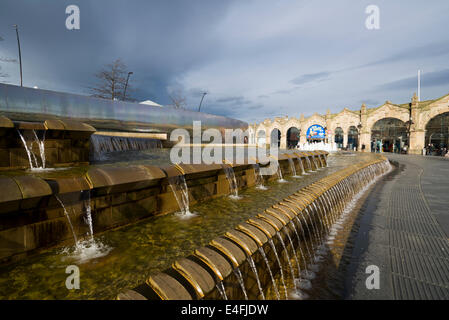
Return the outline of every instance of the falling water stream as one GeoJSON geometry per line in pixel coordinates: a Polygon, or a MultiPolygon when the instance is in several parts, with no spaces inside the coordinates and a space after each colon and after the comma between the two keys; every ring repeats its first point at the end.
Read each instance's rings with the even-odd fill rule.
{"type": "Polygon", "coordinates": [[[217,291],[218,290],[220,294],[220,296],[221,296],[223,300],[228,300],[228,297],[227,297],[225,289],[222,281],[221,281],[216,284],[217,291]]]}
{"type": "Polygon", "coordinates": [[[264,180],[260,170],[260,165],[258,164],[253,164],[254,173],[256,181],[256,188],[260,190],[267,190],[267,188],[264,184],[264,180]]]}
{"type": "Polygon", "coordinates": [[[267,258],[264,250],[263,247],[259,247],[259,249],[258,249],[262,256],[264,260],[266,265],[272,282],[273,288],[275,292],[278,301],[279,299],[280,301],[280,296],[279,291],[277,285],[273,276],[272,270],[271,270],[269,262],[267,258]]]}
{"type": "Polygon", "coordinates": [[[299,178],[301,177],[297,175],[295,166],[294,161],[292,158],[288,158],[288,160],[292,174],[292,177],[295,178],[299,178]]]}
{"type": "Polygon", "coordinates": [[[224,165],[223,168],[224,171],[230,187],[231,195],[230,197],[233,199],[238,200],[240,199],[238,192],[238,186],[237,182],[233,168],[231,165],[224,165]]]}
{"type": "Polygon", "coordinates": [[[249,264],[252,270],[255,275],[257,283],[262,300],[265,300],[265,297],[260,280],[258,273],[257,268],[251,255],[250,257],[249,255],[248,260],[249,264]]]}
{"type": "Polygon", "coordinates": [[[45,130],[43,136],[42,141],[39,139],[35,130],[31,130],[33,135],[32,139],[35,139],[29,143],[27,141],[23,134],[18,129],[17,131],[19,136],[22,142],[26,152],[29,161],[30,169],[33,171],[39,170],[43,170],[46,168],[45,145],[45,130]],[[38,146],[41,163],[41,165],[39,165],[37,157],[33,151],[33,144],[35,141],[38,146]]]}
{"type": "Polygon", "coordinates": [[[69,215],[63,203],[58,196],[55,195],[56,200],[60,203],[61,207],[63,208],[64,214],[66,217],[72,233],[74,239],[74,243],[76,247],[78,244],[78,240],[75,232],[69,215]]]}
{"type": "Polygon", "coordinates": [[[169,185],[172,191],[180,210],[179,216],[182,218],[189,218],[195,216],[196,214],[190,212],[189,203],[189,194],[187,185],[184,174],[177,176],[173,176],[168,179],[169,185]]]}
{"type": "Polygon", "coordinates": [[[237,266],[234,270],[234,273],[237,278],[243,293],[246,301],[247,299],[248,301],[248,296],[245,287],[243,277],[239,268],[237,266]]]}
{"type": "Polygon", "coordinates": [[[286,287],[284,274],[283,272],[283,268],[281,263],[275,246],[272,239],[270,237],[269,242],[271,247],[275,255],[279,268],[281,276],[281,280],[283,285],[286,299],[288,299],[287,287],[286,287]]]}

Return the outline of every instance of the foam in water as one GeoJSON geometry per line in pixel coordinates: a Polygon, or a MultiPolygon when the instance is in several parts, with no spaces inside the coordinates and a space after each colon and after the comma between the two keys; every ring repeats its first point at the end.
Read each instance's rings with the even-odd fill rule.
{"type": "Polygon", "coordinates": [[[61,252],[64,256],[62,261],[72,261],[81,264],[85,263],[93,259],[99,258],[108,255],[113,248],[106,245],[101,242],[94,239],[86,239],[88,240],[78,241],[74,247],[68,247],[64,248],[61,252]]]}
{"type": "Polygon", "coordinates": [[[68,260],[81,264],[93,259],[105,256],[113,249],[97,240],[93,236],[93,230],[91,214],[90,193],[88,197],[85,201],[86,218],[85,220],[89,228],[89,232],[87,240],[78,240],[71,221],[70,216],[68,212],[60,198],[56,196],[55,197],[62,207],[65,215],[67,219],[74,238],[74,246],[65,248],[61,251],[63,261],[68,260]]]}

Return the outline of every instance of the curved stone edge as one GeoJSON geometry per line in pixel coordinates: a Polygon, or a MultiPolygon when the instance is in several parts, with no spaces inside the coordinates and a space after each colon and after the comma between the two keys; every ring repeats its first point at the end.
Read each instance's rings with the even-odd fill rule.
{"type": "MultiPolygon", "coordinates": [[[[332,193],[333,188],[344,183],[347,178],[369,167],[387,161],[385,157],[379,155],[378,159],[352,165],[332,174],[305,187],[254,217],[230,230],[223,235],[210,241],[207,246],[195,250],[194,257],[189,264],[189,269],[180,270],[176,265],[184,262],[185,258],[178,259],[173,264],[172,268],[158,273],[155,275],[169,274],[173,276],[173,269],[179,272],[174,276],[183,287],[182,291],[189,291],[191,299],[201,299],[220,298],[217,286],[233,276],[231,269],[235,270],[239,268],[249,270],[248,258],[255,260],[260,248],[267,248],[269,241],[276,240],[277,250],[281,250],[276,235],[286,242],[294,237],[291,224],[298,228],[297,220],[305,217],[305,208],[310,205],[320,200],[320,196],[327,192],[332,193]],[[216,253],[207,259],[195,259],[200,251],[211,251],[216,253]],[[221,269],[228,271],[224,277],[216,270],[221,269]]],[[[172,289],[170,285],[166,288],[163,283],[154,287],[148,280],[146,284],[147,300],[155,297],[154,292],[169,292],[165,294],[158,294],[159,299],[172,299],[168,296],[172,289]]],[[[331,197],[331,211],[338,210],[342,212],[346,199],[331,197]]],[[[316,221],[320,219],[325,219],[329,213],[317,209],[312,218],[316,221]]],[[[117,299],[133,299],[132,295],[126,294],[126,292],[142,292],[135,288],[119,294],[117,299]]],[[[301,244],[296,241],[296,250],[301,244]]],[[[233,279],[230,283],[235,283],[237,279],[233,279]]],[[[177,299],[175,295],[171,294],[173,299],[177,299]]],[[[274,263],[270,268],[275,269],[274,263]]],[[[295,245],[293,240],[290,245],[295,245]]],[[[317,157],[322,153],[316,153],[317,157]]]]}

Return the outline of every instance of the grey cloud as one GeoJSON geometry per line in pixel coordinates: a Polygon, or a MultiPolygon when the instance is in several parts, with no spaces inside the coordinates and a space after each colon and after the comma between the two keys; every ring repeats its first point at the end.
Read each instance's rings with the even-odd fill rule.
{"type": "Polygon", "coordinates": [[[412,60],[427,59],[440,56],[449,54],[449,42],[441,42],[412,47],[405,50],[402,50],[385,58],[381,59],[368,63],[358,66],[342,70],[343,71],[353,70],[367,67],[371,67],[391,63],[412,60]]]}
{"type": "Polygon", "coordinates": [[[291,80],[290,82],[297,85],[301,85],[312,82],[321,82],[329,79],[331,72],[321,72],[317,73],[305,74],[291,80]]]}
{"type": "MultiPolygon", "coordinates": [[[[423,73],[421,79],[421,87],[426,88],[449,85],[449,69],[444,69],[444,70],[427,73],[423,73]]],[[[408,89],[411,93],[417,86],[417,76],[412,76],[414,77],[410,77],[386,83],[379,86],[378,87],[379,90],[403,90],[408,89]]]]}

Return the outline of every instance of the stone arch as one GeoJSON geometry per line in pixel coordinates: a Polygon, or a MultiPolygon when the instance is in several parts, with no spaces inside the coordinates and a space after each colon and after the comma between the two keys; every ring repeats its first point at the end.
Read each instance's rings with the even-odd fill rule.
{"type": "Polygon", "coordinates": [[[421,111],[420,118],[417,124],[418,125],[417,127],[421,129],[425,129],[429,121],[430,121],[437,116],[444,113],[449,112],[449,95],[433,103],[426,107],[424,111],[421,111]]]}
{"type": "Polygon", "coordinates": [[[334,141],[333,141],[337,146],[338,148],[342,148],[343,146],[344,136],[344,132],[342,128],[340,127],[336,127],[333,131],[332,129],[334,136],[334,141]]]}
{"type": "Polygon", "coordinates": [[[445,155],[448,149],[449,145],[449,111],[447,112],[441,113],[430,119],[427,123],[425,129],[425,146],[427,146],[426,153],[432,155],[445,155]]]}
{"type": "Polygon", "coordinates": [[[296,147],[299,143],[301,130],[300,131],[300,126],[292,126],[288,128],[286,134],[286,147],[289,148],[287,149],[296,147]]]}
{"type": "Polygon", "coordinates": [[[270,146],[275,146],[280,147],[281,145],[281,135],[282,137],[281,131],[278,127],[274,127],[270,132],[270,146]]]}
{"type": "Polygon", "coordinates": [[[341,127],[339,128],[343,129],[344,133],[348,133],[349,128],[352,126],[357,127],[360,123],[360,116],[353,112],[345,108],[331,120],[330,128],[331,132],[334,132],[336,128],[341,127]]]}
{"type": "Polygon", "coordinates": [[[404,147],[409,145],[409,139],[406,125],[406,121],[393,117],[385,117],[378,120],[372,125],[371,130],[371,150],[376,150],[377,149],[382,152],[395,152],[399,153],[404,147]]]}
{"type": "Polygon", "coordinates": [[[395,118],[404,122],[404,123],[410,120],[410,114],[408,109],[396,106],[389,104],[385,104],[370,114],[369,113],[367,120],[367,128],[371,131],[375,123],[382,119],[389,118],[395,118]]]}
{"type": "Polygon", "coordinates": [[[347,141],[348,147],[349,149],[353,150],[354,148],[358,149],[359,141],[359,131],[357,127],[353,125],[349,127],[347,132],[348,138],[348,143],[347,141]]]}
{"type": "Polygon", "coordinates": [[[266,141],[266,133],[265,129],[259,128],[256,134],[256,140],[255,142],[258,146],[263,147],[265,146],[267,142],[266,141]]]}
{"type": "Polygon", "coordinates": [[[325,118],[317,114],[315,114],[310,117],[306,119],[305,120],[302,124],[300,130],[305,134],[308,128],[313,125],[316,124],[326,127],[327,126],[325,118]]]}

